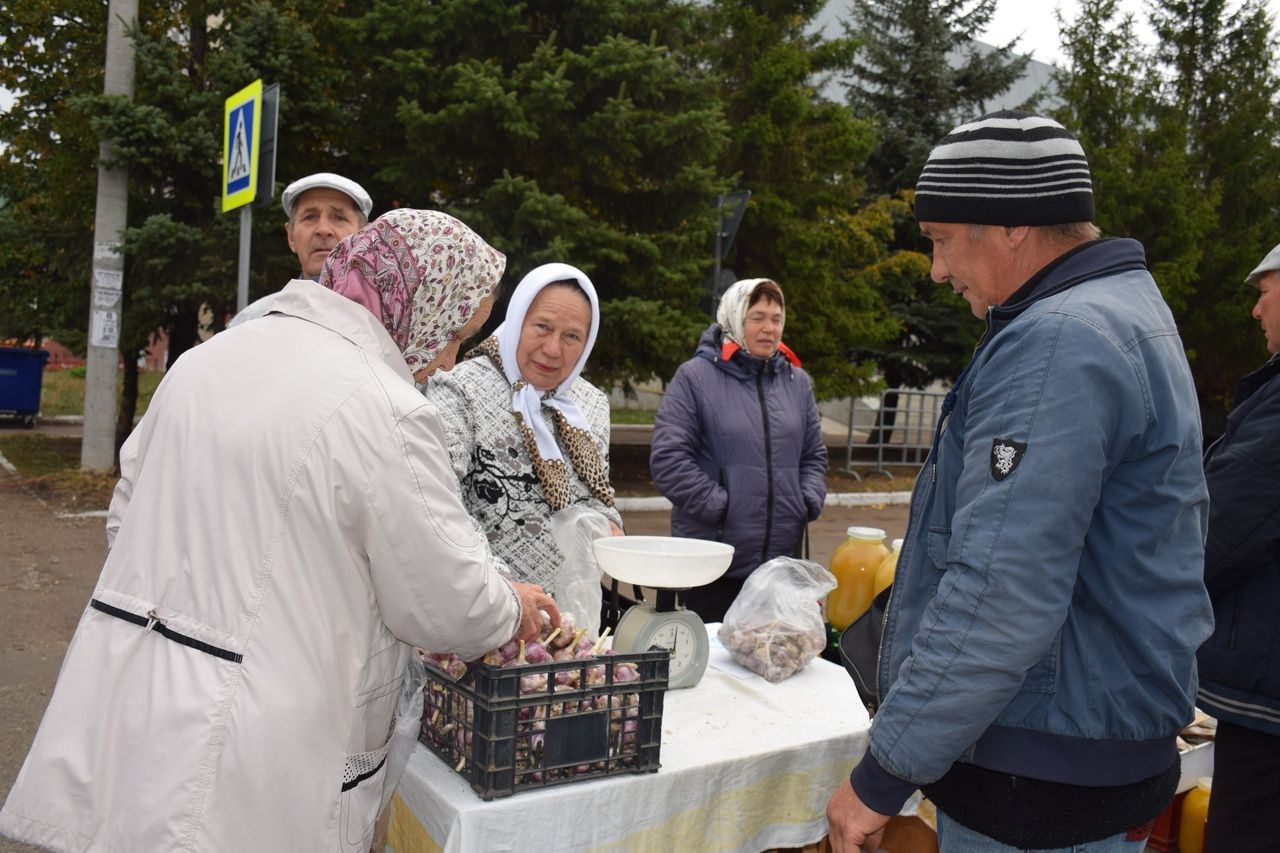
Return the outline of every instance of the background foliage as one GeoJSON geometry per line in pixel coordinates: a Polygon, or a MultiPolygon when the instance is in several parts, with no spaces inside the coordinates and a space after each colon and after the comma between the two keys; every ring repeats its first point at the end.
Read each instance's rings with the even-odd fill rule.
{"type": "MultiPolygon", "coordinates": [[[[133,100],[101,96],[106,3],[101,0],[11,0],[0,8],[0,82],[17,100],[0,118],[0,338],[55,338],[73,347],[84,347],[99,138],[110,137],[131,178],[122,348],[127,366],[158,329],[170,337],[171,360],[195,342],[200,306],[212,307],[214,332],[234,306],[237,218],[217,212],[222,100],[256,78],[281,84],[280,183],[320,169],[346,173],[371,189],[377,213],[403,205],[444,208],[475,227],[509,256],[509,285],[538,263],[559,258],[586,268],[602,293],[604,329],[588,372],[594,382],[623,385],[669,376],[709,321],[715,197],[736,188],[753,195],[727,264],[738,277],[773,276],[789,298],[787,339],[805,361],[823,398],[951,378],[963,364],[980,329],[947,290],[928,281],[928,258],[910,217],[911,185],[928,150],[953,124],[981,113],[1023,69],[1015,44],[977,51],[969,42],[990,16],[995,0],[848,0],[841,36],[818,31],[819,0],[526,0],[278,0],[142,0],[136,31],[137,83],[133,100]]],[[[1181,325],[1210,431],[1226,409],[1235,380],[1265,355],[1241,279],[1274,242],[1280,164],[1274,29],[1260,0],[1152,0],[1148,12],[1161,42],[1144,46],[1113,0],[1083,0],[1081,14],[1062,30],[1067,59],[1047,106],[1080,137],[1093,164],[1099,223],[1107,234],[1137,236],[1181,325]]],[[[251,296],[275,290],[296,271],[277,201],[255,211],[251,296]]],[[[122,424],[135,414],[127,376],[122,424]]]]}

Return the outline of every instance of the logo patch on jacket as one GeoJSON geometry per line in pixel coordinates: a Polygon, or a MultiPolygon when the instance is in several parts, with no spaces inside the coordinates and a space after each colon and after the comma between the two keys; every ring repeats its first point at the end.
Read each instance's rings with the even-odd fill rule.
{"type": "Polygon", "coordinates": [[[1015,470],[1023,457],[1027,448],[1027,444],[1005,439],[998,438],[993,440],[991,456],[991,473],[995,480],[1001,481],[1015,470]]]}

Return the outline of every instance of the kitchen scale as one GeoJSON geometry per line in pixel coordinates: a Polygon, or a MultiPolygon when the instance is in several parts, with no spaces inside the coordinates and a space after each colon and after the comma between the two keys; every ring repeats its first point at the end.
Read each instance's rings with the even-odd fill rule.
{"type": "Polygon", "coordinates": [[[700,681],[708,662],[710,646],[706,628],[699,616],[678,603],[677,591],[707,584],[719,578],[731,563],[735,549],[728,544],[697,539],[656,536],[619,536],[598,538],[593,543],[597,562],[610,577],[620,582],[656,589],[657,601],[632,605],[621,617],[614,632],[613,650],[623,653],[636,653],[659,647],[671,651],[668,688],[692,687],[700,681]]]}

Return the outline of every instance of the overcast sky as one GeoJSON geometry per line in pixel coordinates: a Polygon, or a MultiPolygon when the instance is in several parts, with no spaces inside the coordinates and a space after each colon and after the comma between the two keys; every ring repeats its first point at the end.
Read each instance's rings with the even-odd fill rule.
{"type": "MultiPolygon", "coordinates": [[[[988,29],[981,40],[994,44],[1005,44],[1014,37],[1021,36],[1018,48],[1023,52],[1030,53],[1035,60],[1052,64],[1063,58],[1059,40],[1058,23],[1053,11],[1059,10],[1066,21],[1073,21],[1079,13],[1079,0],[998,0],[996,12],[988,29]]],[[[1153,42],[1154,37],[1146,23],[1145,3],[1141,0],[1119,0],[1122,10],[1134,13],[1139,37],[1153,42]]],[[[1280,11],[1280,0],[1266,0],[1274,19],[1280,11]]],[[[1234,1],[1230,8],[1234,8],[1240,4],[1234,1]]]]}

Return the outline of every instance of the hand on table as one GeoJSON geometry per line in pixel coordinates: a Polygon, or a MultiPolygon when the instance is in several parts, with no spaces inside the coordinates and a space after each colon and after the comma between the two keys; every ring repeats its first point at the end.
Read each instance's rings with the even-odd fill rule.
{"type": "Polygon", "coordinates": [[[514,639],[530,642],[536,640],[540,634],[543,622],[540,611],[545,612],[550,618],[552,627],[560,627],[560,614],[554,599],[539,585],[512,581],[511,585],[517,594],[521,605],[521,620],[519,629],[514,639]]]}
{"type": "Polygon", "coordinates": [[[827,807],[827,816],[829,827],[829,839],[834,853],[859,853],[878,850],[889,817],[872,810],[862,802],[847,778],[832,796],[827,807]]]}

